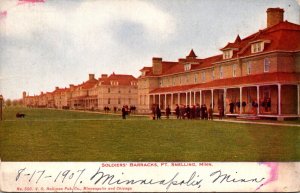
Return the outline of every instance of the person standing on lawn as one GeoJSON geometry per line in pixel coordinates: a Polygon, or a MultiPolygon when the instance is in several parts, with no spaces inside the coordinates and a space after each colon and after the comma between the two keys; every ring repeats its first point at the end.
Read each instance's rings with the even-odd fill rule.
{"type": "Polygon", "coordinates": [[[126,110],[124,105],[122,108],[122,118],[125,119],[126,119],[126,110]]]}
{"type": "Polygon", "coordinates": [[[169,106],[169,104],[166,108],[166,117],[168,120],[171,113],[171,110],[169,106]]]}

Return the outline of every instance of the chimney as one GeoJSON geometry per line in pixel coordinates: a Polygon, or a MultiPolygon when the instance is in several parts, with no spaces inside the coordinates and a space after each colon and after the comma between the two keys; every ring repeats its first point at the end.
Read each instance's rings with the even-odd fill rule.
{"type": "Polygon", "coordinates": [[[101,74],[101,78],[107,78],[109,76],[106,74],[101,74]]]}
{"type": "Polygon", "coordinates": [[[95,74],[89,74],[89,80],[91,80],[95,79],[95,74]]]}
{"type": "Polygon", "coordinates": [[[158,58],[154,57],[152,58],[153,74],[156,75],[162,74],[162,58],[158,58]]]}
{"type": "Polygon", "coordinates": [[[70,89],[73,89],[74,88],[74,84],[69,84],[70,89]]]}
{"type": "Polygon", "coordinates": [[[58,90],[60,88],[57,86],[56,85],[55,90],[58,90]]]}
{"type": "Polygon", "coordinates": [[[280,8],[268,8],[266,12],[267,12],[267,27],[270,27],[275,25],[281,22],[283,22],[284,18],[284,10],[280,8]]]}

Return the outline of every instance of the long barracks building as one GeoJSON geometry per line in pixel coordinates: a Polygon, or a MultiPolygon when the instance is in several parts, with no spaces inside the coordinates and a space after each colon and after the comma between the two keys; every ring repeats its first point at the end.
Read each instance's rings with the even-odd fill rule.
{"type": "Polygon", "coordinates": [[[173,111],[176,104],[183,105],[198,105],[206,104],[208,107],[212,105],[214,113],[217,113],[219,108],[224,108],[226,115],[239,116],[253,113],[253,104],[258,103],[255,114],[262,117],[274,117],[280,119],[288,117],[299,117],[300,113],[300,25],[284,21],[284,10],[279,8],[269,8],[267,11],[267,27],[247,37],[242,38],[238,35],[232,43],[229,43],[220,50],[222,54],[202,59],[198,58],[192,49],[186,58],[181,58],[174,62],[165,61],[161,58],[155,57],[152,60],[152,66],[141,68],[141,75],[138,79],[138,110],[141,112],[150,112],[153,104],[157,104],[164,110],[168,104],[173,111]],[[229,112],[229,103],[240,104],[239,106],[235,106],[234,112],[229,112]]]}
{"type": "Polygon", "coordinates": [[[89,79],[81,84],[77,85],[70,84],[68,88],[63,88],[55,87],[54,91],[50,92],[41,92],[40,95],[29,96],[23,91],[23,101],[25,105],[29,107],[50,108],[66,109],[85,110],[103,110],[104,107],[114,108],[115,107],[120,109],[124,105],[132,106],[136,106],[137,102],[137,79],[131,75],[119,74],[114,73],[109,76],[106,74],[102,74],[100,78],[96,79],[94,74],[89,74],[89,79]]]}

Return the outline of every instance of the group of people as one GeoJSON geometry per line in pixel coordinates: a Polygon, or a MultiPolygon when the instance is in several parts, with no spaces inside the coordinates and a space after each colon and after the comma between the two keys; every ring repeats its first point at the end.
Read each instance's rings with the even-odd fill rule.
{"type": "MultiPolygon", "coordinates": [[[[263,98],[262,100],[261,98],[259,105],[256,99],[251,102],[251,113],[256,114],[257,114],[257,110],[258,106],[263,107],[261,108],[260,109],[261,113],[266,112],[270,112],[271,110],[271,99],[269,98],[263,98]]],[[[229,111],[232,115],[234,113],[238,113],[240,112],[240,108],[242,104],[242,112],[245,113],[247,104],[244,100],[241,105],[240,100],[236,102],[231,101],[229,104],[229,111]]]]}
{"type": "MultiPolygon", "coordinates": [[[[206,108],[208,107],[204,104],[200,106],[199,104],[190,106],[188,105],[180,105],[176,104],[175,113],[176,118],[179,119],[204,119],[209,120],[207,119],[213,120],[213,109],[211,104],[209,108],[206,108]]],[[[157,120],[161,119],[161,115],[162,113],[160,108],[159,105],[153,104],[152,109],[152,119],[154,120],[156,119],[157,120]]],[[[168,120],[171,114],[171,110],[169,106],[167,105],[165,112],[166,117],[168,120]]],[[[219,108],[219,117],[221,120],[224,115],[224,112],[223,108],[219,108]]]]}

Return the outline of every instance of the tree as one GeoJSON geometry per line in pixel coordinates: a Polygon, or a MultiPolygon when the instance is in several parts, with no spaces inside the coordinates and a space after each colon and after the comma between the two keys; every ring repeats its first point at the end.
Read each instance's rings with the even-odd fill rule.
{"type": "Polygon", "coordinates": [[[6,107],[7,106],[11,106],[12,104],[12,103],[11,99],[6,99],[5,102],[6,107]]]}

